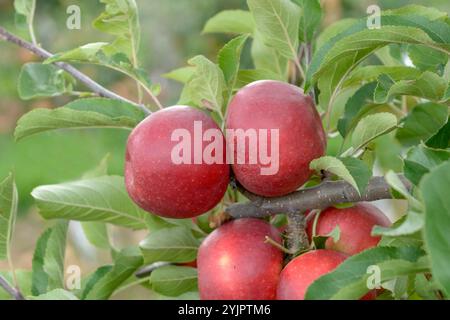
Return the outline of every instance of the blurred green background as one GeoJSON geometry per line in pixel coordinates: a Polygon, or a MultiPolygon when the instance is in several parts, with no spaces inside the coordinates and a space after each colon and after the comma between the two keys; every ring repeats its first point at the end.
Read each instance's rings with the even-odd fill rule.
{"type": "MultiPolygon", "coordinates": [[[[11,44],[0,41],[0,178],[4,178],[11,169],[15,172],[20,198],[20,216],[14,241],[14,259],[17,267],[30,268],[32,254],[36,240],[45,224],[33,210],[30,191],[38,185],[56,183],[80,177],[84,172],[96,166],[106,154],[111,153],[109,170],[110,174],[122,174],[125,143],[129,132],[116,130],[59,131],[37,135],[15,144],[12,134],[17,120],[25,112],[38,107],[52,108],[63,105],[70,100],[66,97],[21,101],[17,95],[16,84],[21,67],[24,63],[37,60],[32,54],[11,44]]],[[[136,0],[140,10],[142,38],[139,56],[141,64],[151,75],[153,81],[162,85],[161,101],[165,105],[171,105],[178,100],[181,86],[160,76],[166,72],[185,65],[188,58],[201,53],[213,60],[217,52],[229,38],[221,35],[202,35],[201,31],[205,22],[216,13],[225,9],[246,9],[246,0],[136,0]]],[[[91,28],[91,22],[103,9],[103,5],[94,0],[37,0],[35,27],[38,41],[43,47],[52,52],[64,51],[90,42],[107,41],[109,37],[91,28]],[[81,9],[81,30],[70,30],[66,28],[67,6],[77,4],[81,9]]],[[[369,4],[377,4],[383,9],[394,8],[413,3],[431,6],[450,12],[450,0],[323,0],[325,15],[322,28],[343,17],[363,17],[369,4]]],[[[81,70],[108,88],[130,99],[135,99],[136,95],[134,82],[118,74],[102,68],[87,66],[79,66],[81,70]]],[[[20,30],[15,26],[13,0],[0,0],[0,25],[20,36],[28,38],[26,30],[20,30]]],[[[75,233],[68,254],[69,261],[87,265],[88,270],[98,265],[101,258],[95,259],[77,249],[75,233]]],[[[248,50],[244,54],[243,63],[245,67],[251,67],[248,50]]],[[[136,239],[127,238],[135,243],[143,236],[135,235],[136,239]]]]}

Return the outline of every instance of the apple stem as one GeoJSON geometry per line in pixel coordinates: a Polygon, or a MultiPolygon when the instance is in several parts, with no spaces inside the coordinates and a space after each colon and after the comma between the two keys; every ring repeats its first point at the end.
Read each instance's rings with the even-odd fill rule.
{"type": "Polygon", "coordinates": [[[293,253],[279,243],[274,240],[268,236],[265,237],[265,242],[270,244],[279,249],[283,252],[290,255],[293,254],[293,253]]]}
{"type": "Polygon", "coordinates": [[[302,211],[298,214],[288,214],[287,218],[288,224],[286,231],[287,245],[288,251],[294,256],[301,252],[306,250],[309,246],[309,242],[308,237],[306,231],[306,221],[305,216],[302,211]]]}

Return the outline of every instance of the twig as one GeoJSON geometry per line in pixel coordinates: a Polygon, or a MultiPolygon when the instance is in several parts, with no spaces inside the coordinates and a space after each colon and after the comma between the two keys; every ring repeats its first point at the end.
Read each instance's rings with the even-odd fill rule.
{"type": "MultiPolygon", "coordinates": [[[[53,65],[55,65],[64,70],[70,74],[75,78],[82,83],[92,91],[99,96],[112,99],[119,100],[129,103],[134,105],[141,110],[147,115],[151,113],[143,104],[138,104],[119,95],[105,88],[83,73],[81,72],[71,65],[63,62],[57,62],[53,65]]],[[[0,39],[4,40],[17,45],[33,53],[39,57],[43,59],[47,59],[53,56],[53,54],[40,47],[26,41],[14,35],[9,32],[4,28],[0,26],[0,39]]]]}
{"type": "MultiPolygon", "coordinates": [[[[240,203],[231,205],[226,211],[234,218],[253,217],[265,217],[282,213],[289,213],[298,214],[306,210],[315,209],[322,209],[335,204],[350,202],[373,201],[383,199],[391,199],[392,197],[389,186],[383,177],[373,177],[370,181],[364,193],[360,196],[355,188],[345,181],[326,181],[315,187],[301,190],[282,197],[269,198],[254,196],[252,202],[242,204],[240,203]]],[[[412,185],[405,177],[400,175],[400,178],[408,190],[412,190],[412,185]]]]}
{"type": "Polygon", "coordinates": [[[2,276],[0,274],[0,287],[2,287],[10,296],[16,300],[25,300],[25,299],[20,291],[10,285],[8,281],[2,276]]]}

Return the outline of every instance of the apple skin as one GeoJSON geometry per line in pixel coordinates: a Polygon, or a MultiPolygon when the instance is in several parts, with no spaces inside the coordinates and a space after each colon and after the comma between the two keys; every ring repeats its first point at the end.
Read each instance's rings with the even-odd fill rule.
{"type": "MultiPolygon", "coordinates": [[[[268,166],[262,165],[259,159],[256,164],[249,164],[249,150],[247,142],[244,150],[240,150],[245,153],[245,164],[237,164],[236,158],[238,153],[237,144],[237,139],[228,139],[229,146],[234,144],[234,159],[232,167],[238,181],[248,190],[256,194],[269,197],[280,196],[293,192],[301,186],[308,180],[312,173],[309,168],[309,162],[324,155],[326,148],[326,139],[321,120],[312,100],[309,96],[304,95],[300,88],[283,82],[269,80],[255,81],[239,90],[233,98],[229,106],[226,121],[226,129],[254,129],[279,130],[279,169],[277,173],[270,175],[261,175],[260,169],[268,166]]],[[[266,145],[271,146],[271,136],[269,134],[266,145]]]]}
{"type": "MultiPolygon", "coordinates": [[[[372,229],[376,225],[388,227],[392,224],[380,209],[368,203],[359,203],[351,207],[339,209],[332,207],[328,208],[320,213],[316,227],[316,235],[326,236],[338,226],[340,229],[340,239],[336,244],[332,238],[327,239],[325,245],[325,249],[332,249],[349,255],[353,255],[370,248],[377,246],[381,237],[371,235],[372,229]]],[[[315,214],[310,214],[307,218],[307,232],[311,240],[315,214]]]]}
{"type": "Polygon", "coordinates": [[[211,233],[200,246],[197,259],[199,292],[201,300],[275,300],[276,290],[283,261],[283,255],[280,250],[265,242],[265,237],[268,236],[281,244],[281,238],[277,229],[261,219],[247,218],[231,221],[226,223],[211,233]]]}
{"type": "MultiPolygon", "coordinates": [[[[126,188],[131,198],[142,208],[147,211],[163,217],[174,218],[188,218],[197,216],[213,208],[222,198],[228,186],[230,170],[225,158],[225,138],[223,142],[224,150],[223,154],[224,160],[219,164],[206,164],[203,160],[201,164],[183,164],[174,164],[171,158],[172,150],[180,141],[171,141],[172,132],[176,129],[187,129],[194,137],[194,121],[202,121],[203,132],[212,128],[220,130],[214,121],[207,115],[199,110],[186,106],[173,106],[154,113],[141,122],[132,132],[128,139],[126,152],[125,175],[126,188]]],[[[203,151],[207,143],[203,142],[203,151]]],[[[193,149],[191,155],[193,160],[193,149]]]]}
{"type": "Polygon", "coordinates": [[[316,279],[323,275],[332,271],[347,258],[347,255],[335,251],[321,249],[323,250],[316,250],[300,255],[288,263],[281,273],[277,291],[277,300],[304,300],[307,289],[316,279]]]}

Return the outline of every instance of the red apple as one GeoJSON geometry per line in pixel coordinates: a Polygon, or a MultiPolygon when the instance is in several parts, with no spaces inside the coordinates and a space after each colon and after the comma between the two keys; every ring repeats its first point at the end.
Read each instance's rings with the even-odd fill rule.
{"type": "MultiPolygon", "coordinates": [[[[376,207],[368,203],[359,203],[351,207],[339,209],[331,207],[321,212],[316,225],[316,235],[325,236],[334,230],[338,225],[340,230],[340,236],[339,241],[335,242],[331,237],[325,242],[325,248],[342,252],[349,255],[354,255],[366,249],[374,247],[379,243],[380,237],[371,235],[372,228],[376,225],[387,227],[391,224],[388,218],[376,207]]],[[[315,214],[310,214],[307,219],[307,231],[310,238],[312,237],[315,214]]]]}
{"type": "Polygon", "coordinates": [[[252,218],[234,220],[223,225],[211,233],[200,246],[197,259],[198,269],[198,281],[200,297],[204,300],[225,300],[229,299],[238,300],[275,300],[276,290],[283,261],[283,253],[272,245],[264,242],[267,235],[274,240],[281,243],[281,238],[277,229],[264,221],[252,218]]]}
{"type": "Polygon", "coordinates": [[[125,171],[126,188],[131,198],[141,207],[145,210],[164,217],[175,218],[187,218],[199,215],[213,208],[222,198],[229,182],[229,167],[226,163],[225,154],[225,140],[216,123],[207,115],[199,110],[185,106],[173,106],[154,113],[141,122],[132,132],[127,143],[125,171]],[[217,150],[220,161],[213,163],[206,163],[203,158],[203,153],[210,144],[202,139],[204,132],[211,129],[219,135],[220,141],[216,141],[223,147],[217,150]],[[174,133],[180,132],[190,136],[188,140],[192,147],[185,149],[177,155],[176,150],[184,140],[180,136],[174,133]],[[185,162],[174,161],[174,154],[184,158],[185,162]],[[200,156],[200,164],[194,161],[200,156]]]}
{"type": "MultiPolygon", "coordinates": [[[[287,264],[281,273],[277,291],[277,300],[304,300],[307,289],[315,280],[337,268],[348,256],[345,254],[335,251],[322,249],[323,250],[316,250],[300,255],[287,264]]],[[[376,290],[372,290],[359,300],[374,300],[376,297],[376,290]]]]}
{"type": "Polygon", "coordinates": [[[304,300],[307,289],[316,279],[323,275],[332,271],[348,257],[346,255],[335,251],[327,250],[316,250],[300,255],[288,263],[281,273],[277,291],[277,300],[304,300]]]}
{"type": "Polygon", "coordinates": [[[238,91],[230,103],[226,120],[228,151],[233,159],[232,167],[238,181],[248,190],[259,195],[271,197],[284,195],[294,191],[305,183],[311,175],[309,164],[313,159],[320,157],[325,154],[326,139],[321,121],[311,98],[305,95],[300,88],[283,82],[267,80],[252,83],[238,91]],[[239,129],[249,134],[244,143],[235,136],[229,137],[229,130],[234,130],[235,135],[239,129]],[[270,157],[270,161],[266,159],[262,161],[262,155],[270,157]],[[252,132],[257,134],[252,135],[255,139],[249,138],[252,132]],[[252,163],[252,154],[257,156],[252,163]],[[238,161],[239,154],[244,161],[238,161]],[[252,139],[258,142],[251,144],[252,139]]]}

